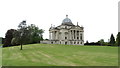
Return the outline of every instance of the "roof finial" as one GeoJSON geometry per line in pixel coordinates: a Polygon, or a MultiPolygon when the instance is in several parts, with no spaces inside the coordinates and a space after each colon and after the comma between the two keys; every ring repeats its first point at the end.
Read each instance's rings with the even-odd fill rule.
{"type": "Polygon", "coordinates": [[[68,18],[68,15],[66,15],[66,18],[68,18]]]}
{"type": "Polygon", "coordinates": [[[51,26],[52,28],[52,23],[51,26]]]}
{"type": "Polygon", "coordinates": [[[77,25],[78,27],[78,23],[77,21],[77,25]]]}

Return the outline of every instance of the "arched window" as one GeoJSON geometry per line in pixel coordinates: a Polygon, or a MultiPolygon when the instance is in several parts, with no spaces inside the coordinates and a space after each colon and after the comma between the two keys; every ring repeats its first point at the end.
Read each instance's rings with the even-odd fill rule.
{"type": "Polygon", "coordinates": [[[69,34],[67,33],[69,32],[65,32],[65,35],[69,34]]]}
{"type": "Polygon", "coordinates": [[[64,38],[67,39],[67,37],[64,38]]]}
{"type": "Polygon", "coordinates": [[[65,29],[67,29],[67,26],[65,26],[65,29]]]}
{"type": "Polygon", "coordinates": [[[67,45],[67,42],[65,42],[65,45],[67,45]]]}
{"type": "Polygon", "coordinates": [[[82,45],[82,42],[81,43],[82,45]]]}
{"type": "Polygon", "coordinates": [[[79,31],[77,31],[77,37],[79,35],[79,31]]]}

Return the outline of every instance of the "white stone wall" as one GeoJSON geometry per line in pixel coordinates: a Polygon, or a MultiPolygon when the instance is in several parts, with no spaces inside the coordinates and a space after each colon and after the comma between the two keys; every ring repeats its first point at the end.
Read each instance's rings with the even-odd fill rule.
{"type": "Polygon", "coordinates": [[[45,44],[51,44],[49,40],[42,40],[44,41],[40,41],[40,43],[45,44]]]}

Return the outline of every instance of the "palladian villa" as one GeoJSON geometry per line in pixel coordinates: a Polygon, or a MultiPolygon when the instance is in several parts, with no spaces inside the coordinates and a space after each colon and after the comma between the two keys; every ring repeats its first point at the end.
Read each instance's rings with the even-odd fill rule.
{"type": "Polygon", "coordinates": [[[60,25],[56,27],[51,26],[49,29],[49,40],[47,41],[42,41],[42,43],[53,44],[58,44],[73,45],[84,45],[84,27],[78,25],[78,22],[77,25],[74,25],[71,20],[71,19],[68,18],[68,16],[67,14],[65,19],[63,19],[63,20],[61,24],[62,25],[60,25]]]}

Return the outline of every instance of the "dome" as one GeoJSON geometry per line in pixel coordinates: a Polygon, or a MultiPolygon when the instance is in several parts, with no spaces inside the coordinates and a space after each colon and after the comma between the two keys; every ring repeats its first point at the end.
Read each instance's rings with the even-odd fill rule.
{"type": "Polygon", "coordinates": [[[62,21],[62,25],[73,25],[72,21],[68,18],[68,15],[66,15],[66,18],[62,21]]]}

